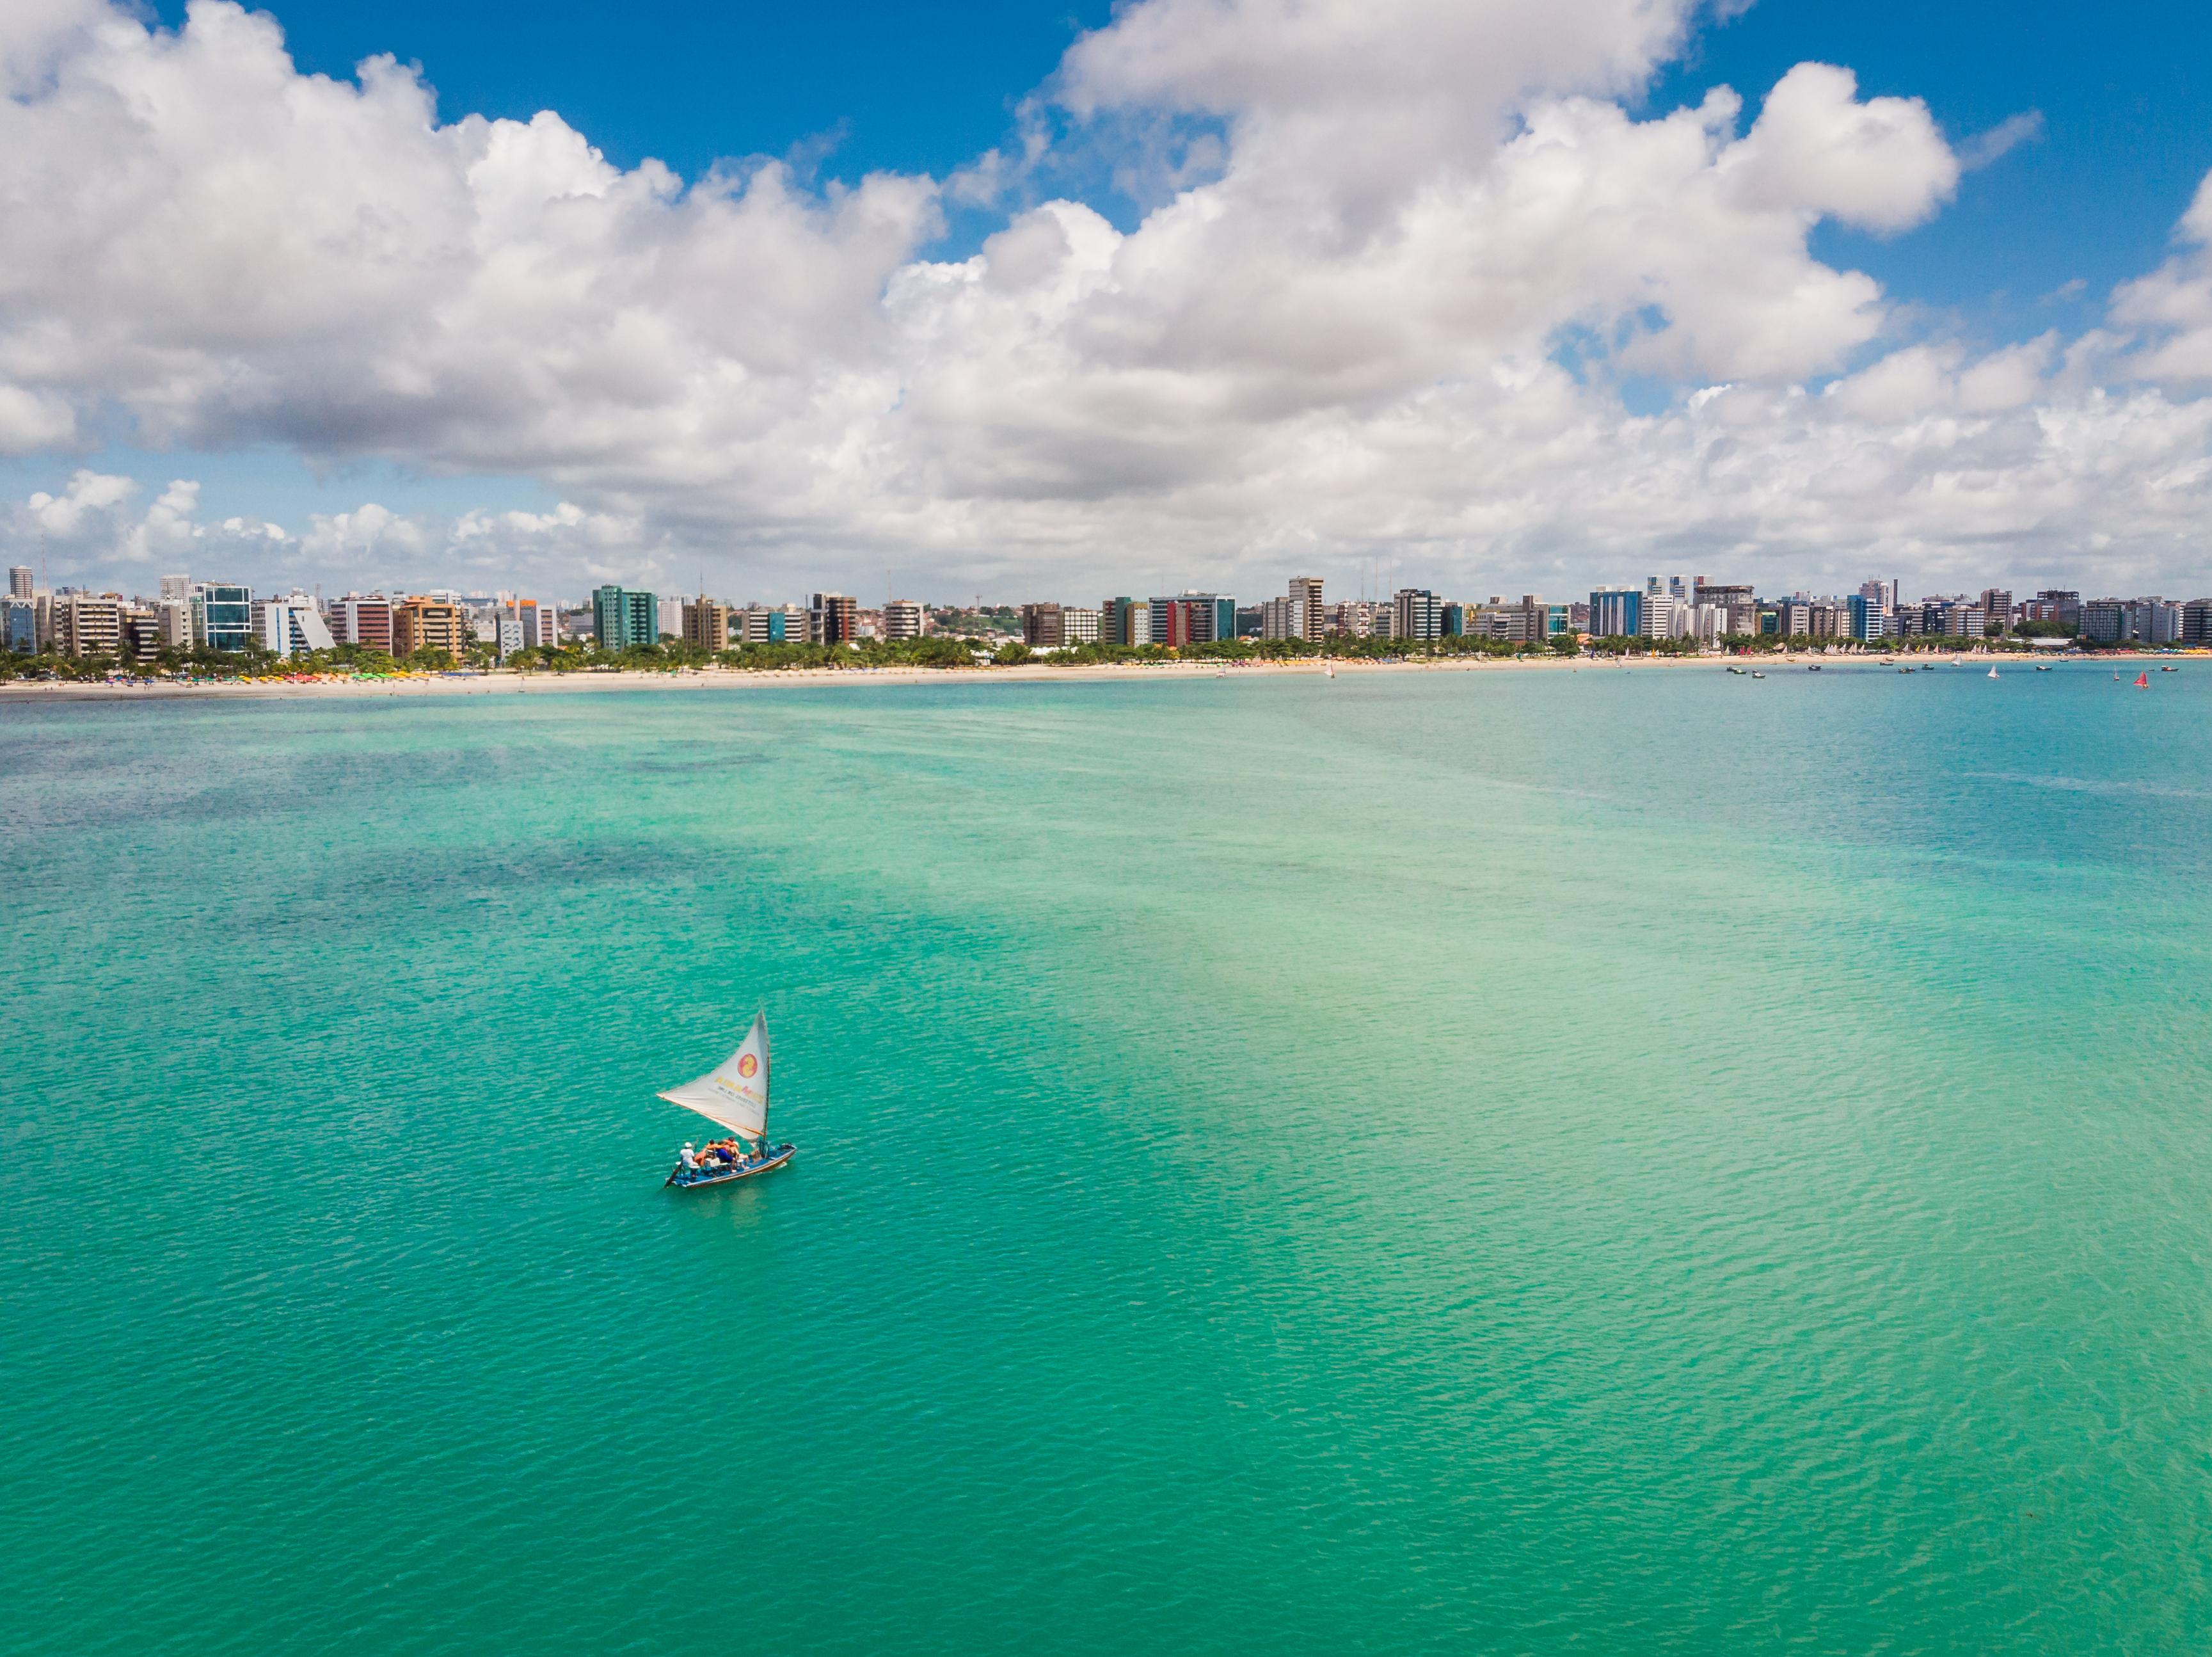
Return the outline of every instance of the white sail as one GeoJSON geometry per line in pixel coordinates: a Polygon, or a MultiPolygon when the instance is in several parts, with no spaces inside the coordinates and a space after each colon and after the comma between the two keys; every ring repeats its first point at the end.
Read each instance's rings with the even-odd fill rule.
{"type": "Polygon", "coordinates": [[[764,1014],[760,1014],[744,1043],[721,1064],[697,1080],[658,1095],[661,1098],[696,1112],[745,1137],[765,1137],[769,1107],[769,1044],[764,1014]]]}

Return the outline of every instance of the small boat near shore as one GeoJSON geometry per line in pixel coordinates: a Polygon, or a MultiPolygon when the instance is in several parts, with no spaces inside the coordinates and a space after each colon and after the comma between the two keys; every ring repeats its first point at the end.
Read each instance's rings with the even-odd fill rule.
{"type": "Polygon", "coordinates": [[[659,1098],[692,1111],[728,1130],[732,1137],[696,1154],[687,1142],[664,1187],[684,1189],[729,1183],[781,1167],[796,1153],[794,1144],[772,1145],[767,1131],[769,1091],[769,1039],[763,1012],[741,1045],[721,1064],[697,1080],[658,1094],[659,1098]]]}

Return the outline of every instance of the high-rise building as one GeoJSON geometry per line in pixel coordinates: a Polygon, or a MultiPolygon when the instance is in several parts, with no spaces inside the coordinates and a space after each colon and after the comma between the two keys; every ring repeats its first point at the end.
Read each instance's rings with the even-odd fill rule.
{"type": "Polygon", "coordinates": [[[252,635],[252,608],[251,590],[243,585],[195,582],[191,589],[191,632],[194,644],[215,651],[236,652],[245,650],[252,635]]]}
{"type": "Polygon", "coordinates": [[[1024,604],[1020,612],[1023,641],[1033,648],[1058,649],[1066,643],[1062,618],[1062,606],[1054,602],[1024,604]]]}
{"type": "Polygon", "coordinates": [[[2023,606],[2024,618],[2040,621],[2057,622],[2061,627],[2079,633],[2085,628],[2084,609],[2079,591],[2070,589],[2040,589],[2033,601],[2023,606]]]}
{"type": "Polygon", "coordinates": [[[28,566],[15,566],[10,568],[9,596],[15,599],[29,600],[33,594],[33,570],[28,566]]]}
{"type": "Polygon", "coordinates": [[[1291,578],[1288,587],[1288,600],[1298,607],[1304,630],[1302,636],[1309,642],[1318,643],[1324,637],[1327,625],[1322,580],[1319,578],[1291,578]]]}
{"type": "Polygon", "coordinates": [[[1232,597],[1188,591],[1174,597],[1154,597],[1149,601],[1150,643],[1172,646],[1234,639],[1236,604],[1232,597]]]}
{"type": "Polygon", "coordinates": [[[806,609],[808,643],[823,645],[850,644],[857,636],[857,599],[840,594],[818,592],[810,595],[806,609]]]}
{"type": "Polygon", "coordinates": [[[1870,594],[1869,588],[1881,589],[1886,583],[1869,582],[1848,600],[1850,637],[1861,642],[1876,640],[1887,636],[1888,626],[1888,611],[1878,590],[1870,594]]]}
{"type": "Polygon", "coordinates": [[[683,601],[680,606],[681,638],[685,646],[718,653],[729,648],[730,608],[702,594],[695,600],[683,601]]]}
{"type": "Polygon", "coordinates": [[[188,604],[191,590],[191,583],[188,575],[173,574],[160,577],[160,595],[161,601],[188,604]]]}
{"type": "Polygon", "coordinates": [[[2181,642],[2186,644],[2203,646],[2212,643],[2212,599],[2200,599],[2188,601],[2182,606],[2182,622],[2181,642]]]}
{"type": "Polygon", "coordinates": [[[1061,612],[1062,637],[1066,645],[1074,645],[1099,643],[1103,617],[1099,610],[1083,606],[1063,606],[1061,612]]]}
{"type": "Polygon", "coordinates": [[[2090,600],[2081,606],[2081,634],[2093,643],[2122,643],[2130,636],[2130,605],[2116,597],[2090,600]]]}
{"type": "Polygon", "coordinates": [[[1640,636],[1658,639],[1675,637],[1684,632],[1687,618],[1683,613],[1685,607],[1669,593],[1656,590],[1656,576],[1644,595],[1640,636]]]}
{"type": "Polygon", "coordinates": [[[2157,597],[2137,599],[2130,606],[2130,635],[2138,642],[2155,646],[2180,643],[2183,619],[2182,606],[2157,597]]]}
{"type": "Polygon", "coordinates": [[[390,653],[393,647],[393,601],[383,594],[364,595],[349,592],[331,604],[329,618],[331,634],[337,643],[390,653]]]}
{"type": "Polygon", "coordinates": [[[920,638],[924,631],[924,612],[916,601],[896,599],[887,600],[883,611],[883,631],[885,640],[895,641],[920,638]]]}
{"type": "Polygon", "coordinates": [[[155,606],[124,606],[121,613],[121,652],[125,658],[135,662],[147,662],[155,658],[163,647],[160,613],[155,606]]]}
{"type": "Polygon", "coordinates": [[[1786,638],[1810,636],[1812,629],[1811,605],[1807,601],[1794,598],[1778,601],[1775,605],[1777,636],[1786,638]]]}
{"type": "Polygon", "coordinates": [[[515,617],[520,624],[522,646],[526,648],[557,648],[559,641],[558,607],[550,600],[521,599],[515,604],[515,617]]]}
{"type": "Polygon", "coordinates": [[[336,642],[311,597],[296,590],[289,595],[258,600],[252,605],[253,635],[258,644],[271,654],[282,658],[308,650],[331,649],[336,642]]]}
{"type": "Polygon", "coordinates": [[[54,648],[61,654],[80,657],[94,655],[119,656],[123,647],[123,605],[118,594],[95,595],[82,593],[59,593],[52,600],[51,624],[54,648]]]}
{"type": "Polygon", "coordinates": [[[618,650],[659,643],[659,617],[657,596],[649,591],[625,588],[610,582],[593,590],[592,601],[594,640],[601,650],[618,650]]]}
{"type": "Polygon", "coordinates": [[[1589,631],[1596,637],[1629,637],[1641,635],[1644,593],[1630,587],[1594,589],[1589,599],[1589,631]]]}
{"type": "Polygon", "coordinates": [[[657,644],[664,638],[682,638],[684,600],[680,596],[659,596],[656,600],[655,637],[652,642],[657,644]]]}
{"type": "Polygon", "coordinates": [[[1874,578],[1862,583],[1857,595],[1880,606],[1886,615],[1895,612],[1900,606],[1899,582],[1893,578],[1874,578]]]}
{"type": "Polygon", "coordinates": [[[1328,606],[1328,630],[1332,634],[1346,637],[1365,637],[1372,636],[1375,606],[1365,600],[1342,600],[1328,606]]]}
{"type": "Polygon", "coordinates": [[[1295,596],[1266,600],[1260,606],[1260,637],[1272,641],[1307,638],[1306,617],[1303,602],[1295,596]]]}
{"type": "Polygon", "coordinates": [[[1124,595],[1103,600],[1100,608],[1101,619],[1100,643],[1126,648],[1143,646],[1151,643],[1151,611],[1146,602],[1124,595]]]}
{"type": "Polygon", "coordinates": [[[750,605],[742,612],[744,642],[748,644],[792,643],[805,643],[807,635],[808,612],[797,606],[768,606],[750,605]]]}
{"type": "Polygon", "coordinates": [[[1394,637],[1425,642],[1443,637],[1442,600],[1431,589],[1408,588],[1400,589],[1393,597],[1394,637]]]}
{"type": "Polygon", "coordinates": [[[4,600],[4,609],[0,611],[0,647],[14,653],[27,655],[36,653],[40,647],[37,605],[33,598],[12,596],[4,600]]]}
{"type": "Polygon", "coordinates": [[[1981,606],[1984,613],[1985,625],[1993,624],[2008,631],[2013,622],[2013,595],[2007,589],[1988,588],[1980,594],[1981,606]]]}
{"type": "Polygon", "coordinates": [[[459,603],[423,595],[410,595],[393,607],[393,655],[404,658],[421,649],[444,650],[459,661],[474,640],[465,611],[459,603]]]}

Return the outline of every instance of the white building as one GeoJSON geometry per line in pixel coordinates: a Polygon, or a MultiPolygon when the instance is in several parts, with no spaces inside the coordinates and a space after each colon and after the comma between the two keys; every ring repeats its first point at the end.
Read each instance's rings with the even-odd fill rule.
{"type": "Polygon", "coordinates": [[[1062,643],[1066,645],[1100,643],[1102,612],[1099,609],[1076,606],[1063,606],[1060,611],[1062,643]]]}
{"type": "Polygon", "coordinates": [[[2137,642],[2155,645],[2179,643],[2182,636],[2183,606],[2156,597],[2136,600],[2130,607],[2131,634],[2137,642]]]}
{"type": "Polygon", "coordinates": [[[252,636],[268,652],[283,658],[306,650],[329,650],[336,643],[313,598],[297,590],[284,597],[255,600],[252,606],[252,636]]]}
{"type": "Polygon", "coordinates": [[[890,641],[919,638],[924,632],[924,619],[922,607],[915,601],[893,599],[887,601],[882,611],[882,637],[890,641]]]}
{"type": "Polygon", "coordinates": [[[663,636],[683,637],[683,611],[684,601],[680,595],[672,596],[659,596],[657,600],[657,631],[663,636]]]}

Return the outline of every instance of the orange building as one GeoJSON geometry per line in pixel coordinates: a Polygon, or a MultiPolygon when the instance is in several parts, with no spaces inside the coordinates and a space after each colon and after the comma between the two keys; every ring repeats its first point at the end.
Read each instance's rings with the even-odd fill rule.
{"type": "Polygon", "coordinates": [[[394,607],[392,618],[392,655],[403,659],[420,649],[445,649],[459,661],[474,639],[466,616],[459,605],[421,596],[410,596],[394,607]]]}

